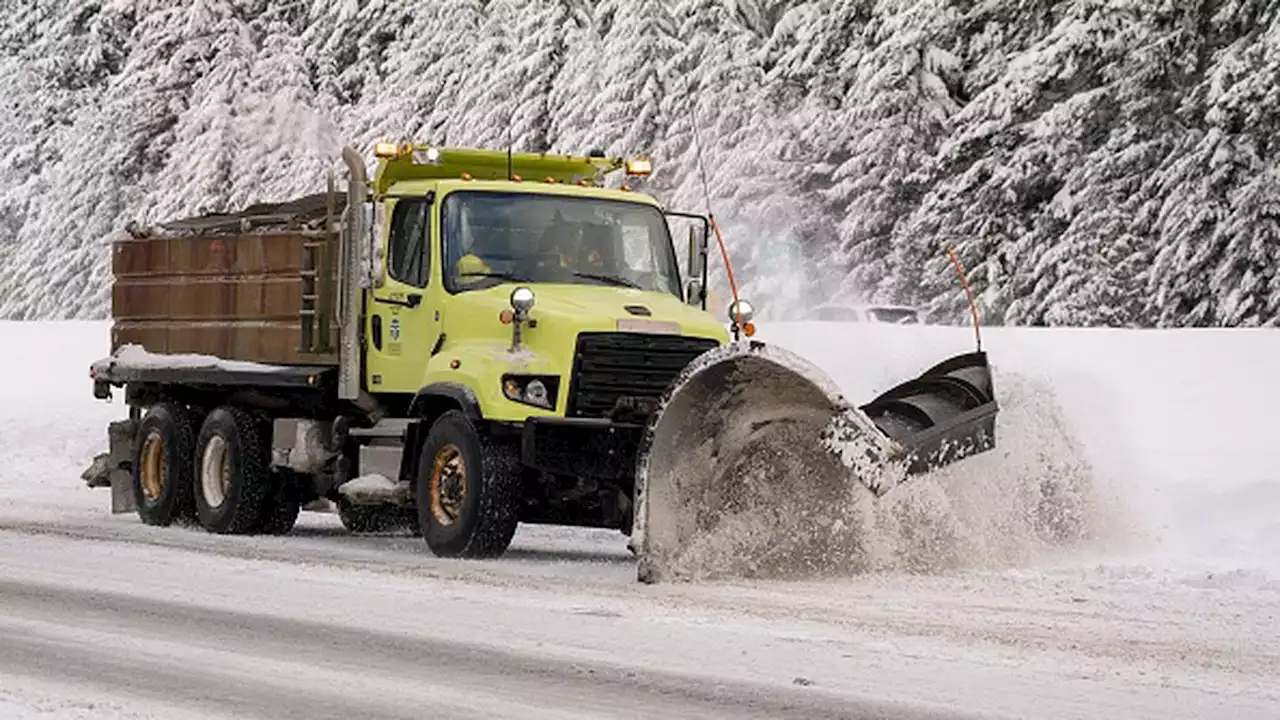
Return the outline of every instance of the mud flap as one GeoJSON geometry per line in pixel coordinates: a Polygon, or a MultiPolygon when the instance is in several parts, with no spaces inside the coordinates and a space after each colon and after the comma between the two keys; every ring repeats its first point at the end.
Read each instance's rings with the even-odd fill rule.
{"type": "Polygon", "coordinates": [[[752,341],[714,348],[690,364],[668,388],[641,441],[636,472],[637,506],[632,534],[639,561],[638,578],[645,582],[702,575],[805,575],[835,566],[856,549],[839,547],[851,535],[843,530],[852,504],[869,491],[880,495],[913,474],[992,448],[995,407],[989,370],[982,354],[961,356],[944,362],[859,408],[848,402],[819,368],[782,348],[752,341]]]}
{"type": "Polygon", "coordinates": [[[89,488],[109,487],[111,494],[111,513],[118,514],[137,511],[132,481],[132,465],[135,437],[137,432],[138,422],[133,419],[111,422],[108,427],[109,448],[107,452],[95,456],[90,466],[82,473],[81,477],[89,488]]]}

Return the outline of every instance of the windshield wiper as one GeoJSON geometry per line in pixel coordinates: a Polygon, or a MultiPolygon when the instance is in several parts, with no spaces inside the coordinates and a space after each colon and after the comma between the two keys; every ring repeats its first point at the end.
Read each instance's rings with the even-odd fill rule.
{"type": "Polygon", "coordinates": [[[508,272],[491,272],[467,272],[459,273],[459,277],[466,277],[470,276],[477,277],[498,278],[518,282],[533,282],[527,278],[508,272]]]}
{"type": "Polygon", "coordinates": [[[616,285],[639,289],[643,289],[642,286],[630,280],[624,278],[603,274],[575,272],[572,274],[576,277],[598,280],[616,285]]]}

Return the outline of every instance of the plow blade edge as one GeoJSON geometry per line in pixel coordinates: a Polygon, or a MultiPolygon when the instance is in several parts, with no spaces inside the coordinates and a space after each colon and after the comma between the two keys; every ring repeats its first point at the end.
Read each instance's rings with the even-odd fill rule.
{"type": "Polygon", "coordinates": [[[848,402],[826,375],[806,360],[779,347],[753,341],[718,347],[697,359],[670,385],[641,442],[636,475],[637,507],[632,535],[639,561],[639,579],[648,583],[672,578],[728,574],[742,576],[804,575],[829,570],[845,556],[852,505],[869,491],[879,496],[911,474],[924,472],[994,447],[995,405],[990,371],[984,353],[973,353],[949,359],[859,407],[848,402]]]}

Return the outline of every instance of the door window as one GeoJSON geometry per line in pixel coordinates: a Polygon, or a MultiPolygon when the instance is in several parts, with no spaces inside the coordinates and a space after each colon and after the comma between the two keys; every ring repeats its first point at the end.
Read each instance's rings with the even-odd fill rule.
{"type": "Polygon", "coordinates": [[[430,245],[428,241],[429,226],[428,221],[428,204],[423,198],[403,198],[396,203],[392,214],[388,258],[388,271],[391,277],[414,287],[424,288],[428,284],[430,265],[430,245]]]}

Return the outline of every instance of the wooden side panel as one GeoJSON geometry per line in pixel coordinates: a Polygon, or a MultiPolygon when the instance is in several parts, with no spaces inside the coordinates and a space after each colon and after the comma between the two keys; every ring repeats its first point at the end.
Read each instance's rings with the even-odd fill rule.
{"type": "MultiPolygon", "coordinates": [[[[203,236],[159,236],[118,241],[113,248],[113,316],[112,351],[125,344],[139,344],[151,352],[207,354],[233,360],[288,364],[337,364],[336,346],[327,352],[304,352],[300,311],[303,306],[305,243],[326,241],[323,232],[301,230],[203,236]]],[[[336,238],[328,252],[337,253],[336,238]]],[[[336,329],[336,315],[329,320],[336,329]]]]}

